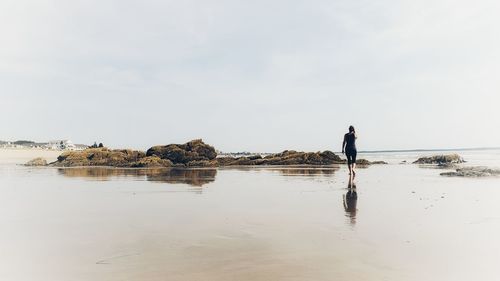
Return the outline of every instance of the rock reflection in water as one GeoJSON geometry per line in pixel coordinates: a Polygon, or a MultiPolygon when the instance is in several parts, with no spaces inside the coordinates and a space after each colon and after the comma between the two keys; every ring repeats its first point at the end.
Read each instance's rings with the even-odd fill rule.
{"type": "Polygon", "coordinates": [[[278,172],[284,176],[309,176],[313,177],[320,176],[330,177],[334,175],[334,173],[340,169],[340,166],[317,167],[307,166],[303,167],[285,166],[278,167],[262,166],[252,166],[238,167],[233,166],[229,167],[223,167],[222,169],[226,170],[249,171],[265,171],[278,172]]]}
{"type": "Polygon", "coordinates": [[[171,183],[185,183],[193,186],[197,186],[201,187],[203,185],[214,181],[217,173],[217,169],[172,169],[170,170],[165,170],[161,173],[153,173],[147,175],[147,180],[150,181],[162,182],[171,183]]]}
{"type": "Polygon", "coordinates": [[[217,173],[217,169],[126,169],[97,167],[91,167],[89,168],[62,168],[58,169],[59,174],[69,177],[88,178],[94,180],[106,181],[118,177],[130,177],[144,179],[148,181],[156,182],[173,183],[171,184],[180,183],[187,184],[194,186],[200,187],[206,184],[214,181],[217,173]]]}
{"type": "Polygon", "coordinates": [[[334,167],[332,168],[286,168],[272,169],[278,171],[285,176],[324,176],[328,177],[333,176],[335,172],[339,169],[338,167],[334,167]]]}

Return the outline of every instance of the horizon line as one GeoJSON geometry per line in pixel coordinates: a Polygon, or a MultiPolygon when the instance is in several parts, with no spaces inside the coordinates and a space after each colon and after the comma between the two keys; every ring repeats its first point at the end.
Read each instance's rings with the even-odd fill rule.
{"type": "Polygon", "coordinates": [[[483,150],[500,150],[500,147],[471,147],[465,148],[461,147],[463,148],[432,148],[428,149],[424,148],[412,149],[402,149],[382,150],[368,150],[358,151],[358,153],[371,153],[392,152],[410,152],[431,151],[462,151],[483,150]]]}
{"type": "MultiPolygon", "coordinates": [[[[376,153],[399,152],[415,152],[438,151],[462,151],[485,150],[500,150],[500,147],[471,147],[467,148],[435,148],[427,149],[423,148],[413,149],[399,149],[377,150],[361,150],[357,152],[359,153],[376,153]]],[[[219,151],[220,153],[225,154],[240,154],[245,153],[256,154],[258,153],[269,154],[278,153],[276,152],[255,152],[245,151],[233,152],[219,151]]],[[[335,153],[341,154],[341,152],[339,151],[331,151],[335,153]]],[[[292,150],[294,149],[289,149],[292,150]]]]}

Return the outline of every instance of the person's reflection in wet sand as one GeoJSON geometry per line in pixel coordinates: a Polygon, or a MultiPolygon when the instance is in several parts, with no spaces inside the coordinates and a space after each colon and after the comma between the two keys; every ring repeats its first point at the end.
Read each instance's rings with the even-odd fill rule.
{"type": "Polygon", "coordinates": [[[343,196],[343,203],[346,214],[347,217],[350,218],[350,223],[354,225],[356,223],[357,203],[357,198],[356,185],[353,180],[353,177],[349,177],[348,189],[347,193],[343,196]]]}

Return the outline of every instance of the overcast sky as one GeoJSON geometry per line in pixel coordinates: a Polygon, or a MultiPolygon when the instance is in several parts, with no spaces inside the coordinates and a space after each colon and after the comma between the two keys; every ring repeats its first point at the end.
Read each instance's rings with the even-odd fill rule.
{"type": "Polygon", "coordinates": [[[223,151],[334,150],[339,150],[343,135],[351,123],[358,129],[360,149],[393,149],[500,146],[500,6],[498,1],[425,0],[421,1],[384,0],[380,1],[327,0],[323,1],[234,0],[162,1],[90,1],[1,0],[0,5],[0,140],[31,139],[39,141],[68,138],[78,143],[103,142],[112,147],[146,148],[155,144],[182,142],[199,137],[223,151]]]}

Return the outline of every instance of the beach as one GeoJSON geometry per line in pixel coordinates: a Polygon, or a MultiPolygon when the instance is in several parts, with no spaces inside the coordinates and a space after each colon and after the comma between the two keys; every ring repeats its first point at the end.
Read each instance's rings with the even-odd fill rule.
{"type": "Polygon", "coordinates": [[[2,45],[0,52],[1,89],[0,132],[0,281],[500,281],[500,129],[498,79],[500,41],[498,35],[500,2],[496,1],[174,1],[0,1],[2,45]]]}
{"type": "MultiPolygon", "coordinates": [[[[45,157],[53,162],[59,153],[52,151],[0,151],[0,219],[3,223],[0,240],[3,255],[0,264],[0,280],[171,280],[175,281],[218,280],[498,280],[500,270],[497,266],[500,255],[500,211],[498,204],[500,178],[453,178],[440,176],[441,169],[398,163],[414,160],[420,155],[432,155],[436,152],[392,153],[378,153],[361,155],[368,160],[384,160],[390,164],[359,169],[355,180],[356,198],[348,194],[348,171],[342,164],[323,167],[235,167],[171,170],[146,170],[130,169],[25,167],[19,165],[35,157],[45,157]]],[[[498,166],[500,158],[498,150],[458,152],[472,165],[498,166]]]]}
{"type": "Polygon", "coordinates": [[[13,166],[23,164],[35,158],[40,157],[45,159],[50,162],[54,162],[62,152],[57,150],[28,149],[0,149],[0,165],[5,166],[13,166]]]}

